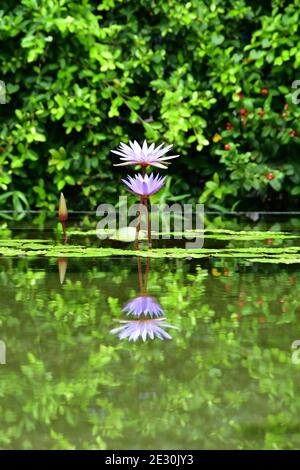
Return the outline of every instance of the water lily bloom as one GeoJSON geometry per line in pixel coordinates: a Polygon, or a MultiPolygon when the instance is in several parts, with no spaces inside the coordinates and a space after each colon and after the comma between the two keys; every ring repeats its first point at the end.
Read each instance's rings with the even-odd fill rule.
{"type": "Polygon", "coordinates": [[[127,177],[127,180],[122,180],[126,185],[130,191],[143,197],[148,197],[154,194],[159,191],[162,187],[167,177],[161,177],[158,175],[154,176],[153,173],[149,175],[151,176],[138,174],[133,178],[130,176],[127,177]]]}
{"type": "Polygon", "coordinates": [[[126,312],[127,315],[132,315],[138,318],[143,314],[146,317],[148,314],[151,318],[155,317],[159,317],[163,315],[164,311],[160,305],[153,297],[144,295],[145,296],[140,296],[135,298],[128,302],[122,310],[122,312],[126,312]]]}
{"type": "Polygon", "coordinates": [[[165,318],[160,318],[158,319],[154,319],[132,320],[129,321],[119,320],[119,323],[122,323],[122,326],[116,328],[110,331],[113,334],[117,334],[119,339],[124,339],[128,337],[129,341],[136,342],[140,336],[145,343],[147,337],[153,340],[156,336],[161,340],[168,339],[172,339],[171,335],[162,328],[172,328],[177,329],[176,327],[165,323],[165,318]]]}
{"type": "Polygon", "coordinates": [[[129,141],[129,146],[123,143],[120,144],[117,150],[110,151],[120,156],[123,163],[117,164],[114,166],[137,165],[141,165],[142,167],[153,166],[166,169],[168,164],[169,164],[168,160],[179,157],[179,155],[164,156],[171,148],[174,145],[172,144],[165,147],[163,143],[156,148],[154,143],[148,146],[146,139],[141,147],[136,141],[133,142],[129,141]]]}

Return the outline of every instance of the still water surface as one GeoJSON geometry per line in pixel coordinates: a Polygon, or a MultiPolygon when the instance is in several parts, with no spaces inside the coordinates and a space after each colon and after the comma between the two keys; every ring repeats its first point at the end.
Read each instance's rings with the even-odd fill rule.
{"type": "Polygon", "coordinates": [[[291,344],[300,337],[300,274],[298,266],[252,264],[242,265],[235,260],[145,259],[112,257],[96,259],[63,258],[57,259],[0,258],[0,339],[2,343],[0,373],[0,449],[17,449],[218,449],[300,448],[300,365],[293,363],[291,344]],[[149,311],[146,317],[139,312],[146,307],[149,311]]]}

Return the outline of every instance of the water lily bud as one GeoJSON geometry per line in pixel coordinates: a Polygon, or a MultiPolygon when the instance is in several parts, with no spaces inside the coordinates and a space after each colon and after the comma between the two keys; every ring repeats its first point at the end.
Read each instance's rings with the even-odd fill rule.
{"type": "Polygon", "coordinates": [[[66,202],[63,193],[61,193],[60,198],[59,204],[58,217],[60,222],[66,222],[68,218],[68,212],[66,202]]]}
{"type": "Polygon", "coordinates": [[[58,261],[58,266],[59,276],[60,284],[62,285],[64,282],[66,274],[68,261],[64,258],[59,258],[58,261]]]}

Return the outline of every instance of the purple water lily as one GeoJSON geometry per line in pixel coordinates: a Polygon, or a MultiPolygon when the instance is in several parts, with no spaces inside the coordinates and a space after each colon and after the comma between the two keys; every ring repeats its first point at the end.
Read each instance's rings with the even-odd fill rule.
{"type": "Polygon", "coordinates": [[[148,314],[151,318],[156,317],[161,317],[164,313],[163,309],[157,301],[153,297],[144,295],[145,296],[140,296],[135,298],[128,302],[122,310],[122,312],[126,312],[126,316],[132,315],[138,318],[143,314],[146,317],[148,314]]]}
{"type": "Polygon", "coordinates": [[[122,180],[126,185],[129,189],[132,192],[146,198],[154,194],[160,190],[164,184],[166,177],[160,177],[158,173],[155,177],[152,172],[149,177],[146,173],[145,175],[138,174],[133,178],[130,176],[127,177],[127,180],[125,179],[122,180]]]}
{"type": "Polygon", "coordinates": [[[122,323],[122,326],[116,328],[110,331],[112,334],[116,334],[120,340],[127,338],[131,341],[136,342],[139,337],[145,342],[148,337],[153,340],[156,336],[161,340],[168,339],[172,339],[171,335],[162,328],[172,328],[177,329],[176,327],[169,324],[165,323],[165,318],[160,318],[158,319],[153,319],[133,320],[127,321],[119,320],[119,323],[122,323]]]}
{"type": "MultiPolygon", "coordinates": [[[[146,172],[148,166],[154,166],[160,168],[166,169],[170,160],[178,157],[180,155],[172,155],[166,156],[173,144],[165,146],[162,144],[156,147],[154,143],[148,145],[145,139],[143,144],[139,145],[137,141],[129,142],[129,146],[121,142],[119,146],[116,150],[111,150],[111,152],[120,156],[122,163],[114,165],[116,166],[133,165],[140,165],[142,168],[142,174],[138,174],[133,177],[129,176],[122,180],[127,187],[132,193],[140,196],[140,206],[144,205],[147,210],[147,224],[148,246],[152,247],[151,234],[150,204],[149,200],[150,196],[158,192],[164,184],[166,178],[152,175],[148,176],[146,172]]],[[[139,235],[141,223],[141,211],[139,211],[139,217],[137,221],[135,243],[136,248],[138,248],[139,235]]]]}
{"type": "Polygon", "coordinates": [[[172,144],[165,147],[163,143],[156,148],[154,143],[148,146],[146,139],[141,147],[137,141],[129,142],[129,146],[123,143],[120,144],[117,150],[112,150],[111,152],[120,156],[123,163],[117,164],[114,166],[137,165],[141,165],[142,167],[153,166],[160,168],[166,169],[168,164],[169,164],[168,160],[179,157],[179,155],[164,156],[171,148],[173,146],[172,144]]]}

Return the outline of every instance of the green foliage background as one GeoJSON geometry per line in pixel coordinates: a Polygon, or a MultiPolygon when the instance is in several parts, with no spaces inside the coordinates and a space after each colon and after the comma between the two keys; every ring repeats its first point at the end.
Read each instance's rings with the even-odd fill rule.
{"type": "Polygon", "coordinates": [[[6,83],[7,103],[0,106],[0,209],[45,208],[52,210],[56,207],[58,191],[64,190],[72,209],[93,210],[99,202],[117,200],[121,172],[113,168],[110,149],[129,139],[174,142],[176,151],[183,157],[172,164],[169,172],[171,176],[163,197],[185,195],[186,200],[200,200],[215,209],[271,206],[271,209],[296,205],[300,189],[300,170],[297,155],[300,110],[298,105],[292,103],[292,88],[300,63],[299,11],[300,1],[193,0],[189,2],[174,0],[104,0],[99,2],[88,0],[71,1],[61,0],[3,0],[0,7],[1,79],[6,83]]]}

